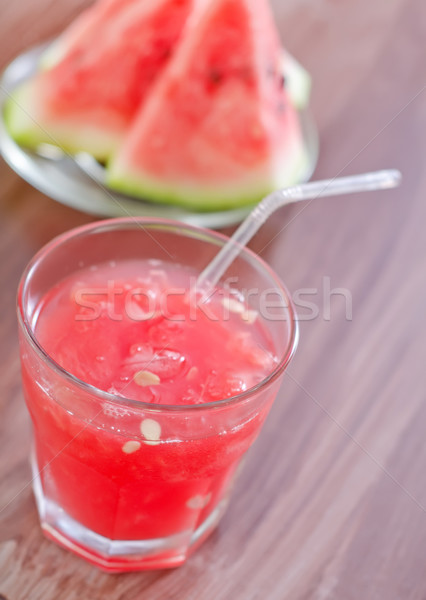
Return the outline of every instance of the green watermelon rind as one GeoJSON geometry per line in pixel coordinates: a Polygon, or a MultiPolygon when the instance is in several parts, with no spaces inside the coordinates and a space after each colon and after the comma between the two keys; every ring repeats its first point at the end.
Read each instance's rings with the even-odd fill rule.
{"type": "Polygon", "coordinates": [[[54,145],[67,154],[74,155],[83,150],[99,160],[105,160],[118,150],[119,138],[98,128],[87,126],[83,136],[81,124],[70,121],[65,125],[46,123],[37,105],[32,90],[32,80],[29,80],[16,88],[5,104],[4,111],[4,121],[6,129],[15,142],[24,147],[37,151],[40,145],[45,144],[54,145]],[[31,112],[27,107],[32,107],[31,112]]]}
{"type": "Polygon", "coordinates": [[[297,110],[302,110],[307,108],[310,100],[312,82],[310,74],[291,54],[284,50],[282,50],[281,66],[285,81],[285,85],[287,93],[292,104],[297,110]]]}
{"type": "Polygon", "coordinates": [[[273,191],[299,183],[304,177],[309,168],[310,162],[308,152],[303,148],[296,149],[290,164],[288,155],[282,162],[282,166],[276,174],[265,180],[265,176],[258,178],[254,172],[244,181],[239,180],[232,184],[208,184],[202,183],[198,185],[173,182],[167,184],[151,177],[140,171],[136,174],[129,169],[121,169],[117,166],[112,170],[107,170],[106,183],[109,188],[124,194],[153,202],[178,206],[198,212],[204,212],[233,209],[257,204],[264,197],[273,191]]]}

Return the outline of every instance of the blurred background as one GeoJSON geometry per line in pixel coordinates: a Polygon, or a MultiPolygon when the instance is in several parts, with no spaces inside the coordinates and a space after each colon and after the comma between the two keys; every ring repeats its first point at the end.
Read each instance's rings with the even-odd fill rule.
{"type": "MultiPolygon", "coordinates": [[[[137,598],[193,600],[377,599],[425,599],[424,554],[426,535],[426,447],[423,440],[426,420],[425,333],[426,171],[423,166],[426,154],[426,6],[423,0],[361,0],[355,3],[332,0],[271,0],[283,44],[312,74],[311,110],[319,130],[320,152],[314,179],[392,167],[400,169],[404,180],[398,191],[319,200],[311,204],[284,208],[262,229],[249,245],[274,267],[293,294],[317,307],[315,319],[300,305],[301,343],[278,399],[255,447],[250,451],[227,515],[219,528],[187,565],[177,571],[109,578],[42,539],[29,486],[0,515],[0,591],[9,599],[137,598]],[[348,297],[351,305],[351,316],[346,313],[348,297]]],[[[26,263],[38,248],[60,232],[92,220],[89,216],[56,203],[25,183],[0,161],[1,338],[0,452],[0,498],[9,503],[30,478],[27,463],[29,422],[21,397],[14,306],[17,282],[26,263]]],[[[0,0],[0,67],[5,67],[20,51],[58,34],[88,2],[77,0],[0,0]]]]}

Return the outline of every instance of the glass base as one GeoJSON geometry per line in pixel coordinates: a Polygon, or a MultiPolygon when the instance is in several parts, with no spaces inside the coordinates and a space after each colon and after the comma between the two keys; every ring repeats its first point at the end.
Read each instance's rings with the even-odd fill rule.
{"type": "Polygon", "coordinates": [[[107,572],[113,573],[176,567],[184,563],[188,557],[206,538],[213,531],[226,509],[228,502],[227,496],[222,500],[199,527],[194,531],[186,531],[169,537],[145,540],[111,540],[90,530],[75,520],[69,515],[55,502],[45,496],[34,451],[32,452],[31,463],[33,478],[33,488],[42,529],[46,537],[107,572]]]}

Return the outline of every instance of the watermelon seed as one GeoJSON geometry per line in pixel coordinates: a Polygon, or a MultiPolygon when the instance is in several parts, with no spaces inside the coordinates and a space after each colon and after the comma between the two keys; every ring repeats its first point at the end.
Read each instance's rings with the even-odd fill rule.
{"type": "Polygon", "coordinates": [[[188,381],[192,381],[193,380],[197,377],[198,373],[199,372],[197,367],[196,366],[192,366],[189,370],[186,376],[186,378],[188,381]]]}
{"type": "Polygon", "coordinates": [[[162,49],[162,58],[163,60],[167,60],[170,57],[171,53],[171,48],[168,46],[167,46],[162,49]]]}
{"type": "Polygon", "coordinates": [[[217,84],[222,80],[223,76],[223,74],[218,70],[214,68],[212,68],[209,73],[209,77],[211,82],[215,84],[217,84]]]}
{"type": "Polygon", "coordinates": [[[130,441],[125,442],[123,446],[122,447],[122,451],[126,454],[130,454],[139,450],[141,446],[140,442],[134,440],[130,440],[130,441]]]}
{"type": "Polygon", "coordinates": [[[146,438],[143,443],[150,445],[154,445],[158,444],[161,436],[161,426],[157,421],[153,419],[147,418],[141,422],[140,428],[142,435],[146,438]]]}
{"type": "Polygon", "coordinates": [[[195,510],[199,510],[205,508],[209,503],[211,499],[211,493],[208,493],[206,496],[198,495],[192,497],[186,502],[186,506],[191,509],[195,510]]]}
{"type": "Polygon", "coordinates": [[[146,386],[157,385],[160,383],[160,377],[152,372],[144,370],[142,370],[135,373],[133,377],[134,382],[139,386],[144,387],[146,386]]]}

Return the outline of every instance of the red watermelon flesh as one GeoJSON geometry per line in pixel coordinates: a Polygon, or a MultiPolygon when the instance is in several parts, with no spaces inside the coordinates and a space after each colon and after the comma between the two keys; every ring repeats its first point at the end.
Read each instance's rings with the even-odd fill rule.
{"type": "Polygon", "coordinates": [[[184,34],[170,62],[153,88],[147,101],[141,108],[120,150],[109,166],[109,184],[117,189],[159,201],[178,203],[201,209],[221,208],[254,202],[273,189],[294,183],[307,165],[297,112],[289,101],[282,80],[280,43],[267,0],[208,0],[199,2],[185,27],[184,34]]]}
{"type": "Polygon", "coordinates": [[[194,0],[102,0],[79,17],[48,51],[42,62],[42,69],[33,80],[17,90],[15,96],[16,104],[9,104],[7,121],[13,137],[28,146],[35,147],[43,142],[54,143],[72,152],[86,151],[101,159],[106,158],[117,147],[136,112],[142,105],[155,79],[169,60],[193,4],[194,0]]]}

